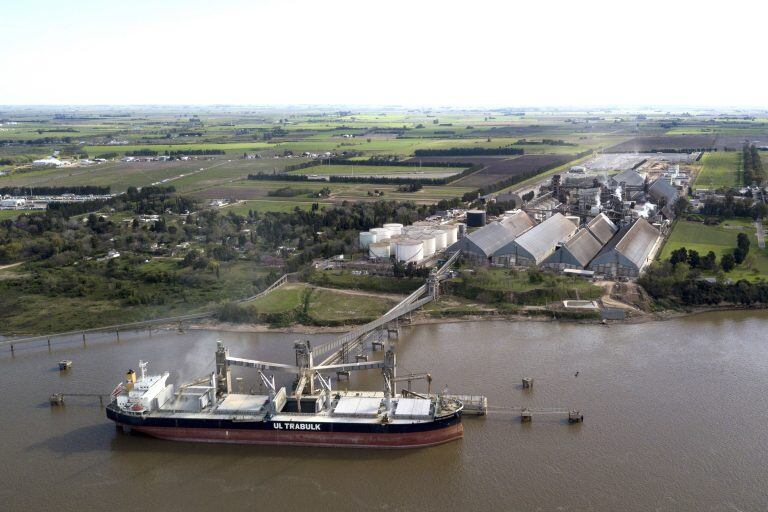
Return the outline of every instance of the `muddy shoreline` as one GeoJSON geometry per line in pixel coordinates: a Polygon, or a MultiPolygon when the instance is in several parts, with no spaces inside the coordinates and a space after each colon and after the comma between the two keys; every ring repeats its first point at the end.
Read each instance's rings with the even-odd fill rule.
{"type": "MultiPolygon", "coordinates": [[[[485,321],[534,322],[562,322],[595,325],[602,323],[606,325],[623,324],[640,324],[665,321],[715,312],[738,311],[759,311],[768,309],[766,306],[754,307],[732,306],[713,306],[682,311],[668,310],[638,314],[634,310],[632,316],[624,320],[608,320],[555,318],[543,315],[506,314],[449,316],[445,317],[431,317],[423,315],[414,315],[412,321],[403,325],[420,325],[485,321]]],[[[285,327],[271,327],[266,324],[237,324],[214,321],[191,324],[188,329],[199,330],[218,330],[228,332],[264,332],[309,334],[342,333],[347,332],[356,326],[353,325],[329,327],[295,324],[285,327]]]]}

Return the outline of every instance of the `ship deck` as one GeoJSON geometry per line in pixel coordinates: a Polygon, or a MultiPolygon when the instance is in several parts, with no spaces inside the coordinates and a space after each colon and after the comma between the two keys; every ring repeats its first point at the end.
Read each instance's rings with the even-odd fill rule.
{"type": "MultiPolygon", "coordinates": [[[[386,411],[383,393],[370,391],[334,392],[330,410],[324,407],[325,395],[317,394],[304,397],[303,401],[322,402],[322,410],[310,412],[280,411],[275,414],[270,414],[269,405],[269,396],[231,393],[213,405],[209,405],[201,410],[193,410],[188,400],[172,399],[158,409],[144,415],[150,418],[198,419],[225,420],[248,422],[272,421],[293,422],[337,423],[374,424],[381,423],[386,411]]],[[[434,396],[429,399],[419,399],[397,396],[392,399],[394,414],[388,414],[388,424],[415,424],[432,422],[437,418],[453,414],[456,409],[440,410],[435,414],[434,396]]]]}

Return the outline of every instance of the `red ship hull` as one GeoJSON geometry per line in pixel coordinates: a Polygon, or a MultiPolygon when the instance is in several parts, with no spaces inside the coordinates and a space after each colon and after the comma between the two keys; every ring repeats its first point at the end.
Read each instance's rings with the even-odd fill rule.
{"type": "Polygon", "coordinates": [[[158,438],[170,440],[198,442],[270,445],[285,445],[329,447],[387,448],[400,449],[428,447],[449,442],[463,437],[463,425],[459,423],[449,425],[443,428],[424,431],[401,433],[322,432],[236,429],[236,430],[204,428],[193,428],[125,425],[117,423],[120,426],[158,438]]]}

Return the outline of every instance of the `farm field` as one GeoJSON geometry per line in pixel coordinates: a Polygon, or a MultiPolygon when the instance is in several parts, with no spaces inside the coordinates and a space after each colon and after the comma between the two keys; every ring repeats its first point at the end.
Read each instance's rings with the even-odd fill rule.
{"type": "Polygon", "coordinates": [[[119,193],[131,186],[141,187],[154,184],[173,185],[180,193],[247,178],[247,174],[259,172],[279,172],[289,163],[299,163],[307,160],[301,159],[259,159],[253,160],[239,159],[211,158],[196,160],[165,162],[113,162],[85,167],[73,167],[33,170],[14,173],[0,177],[0,187],[9,186],[44,186],[89,185],[110,186],[113,193],[119,193]]]}
{"type": "Polygon", "coordinates": [[[701,160],[703,166],[697,177],[693,187],[696,189],[708,189],[712,190],[725,187],[738,187],[742,180],[740,167],[741,154],[738,152],[718,152],[716,153],[706,153],[701,160]]]}
{"type": "Polygon", "coordinates": [[[270,191],[285,188],[313,192],[318,192],[327,187],[332,191],[329,198],[314,199],[307,195],[288,198],[293,201],[324,202],[334,202],[365,200],[376,200],[380,197],[371,196],[367,194],[376,190],[385,192],[380,199],[391,200],[413,201],[422,204],[433,203],[443,199],[449,199],[455,197],[461,197],[464,193],[472,191],[474,188],[448,185],[442,186],[425,186],[417,192],[397,192],[397,185],[384,185],[361,183],[330,183],[323,181],[310,181],[306,182],[254,180],[242,180],[222,186],[216,186],[191,192],[194,196],[205,199],[217,199],[221,198],[235,200],[274,199],[268,195],[270,191]]]}
{"type": "Polygon", "coordinates": [[[274,199],[254,200],[240,201],[234,204],[223,207],[222,210],[227,211],[232,211],[239,215],[247,215],[249,211],[262,212],[292,212],[297,207],[303,210],[311,210],[313,204],[318,204],[320,208],[332,205],[332,203],[321,200],[311,201],[298,201],[292,198],[287,198],[283,200],[276,198],[274,199]]]}
{"type": "Polygon", "coordinates": [[[465,169],[458,167],[435,167],[399,166],[344,165],[320,165],[288,172],[295,175],[341,176],[380,177],[425,178],[432,179],[443,178],[455,175],[460,173],[465,169]]]}
{"type": "Polygon", "coordinates": [[[605,152],[614,153],[651,152],[658,152],[670,149],[675,150],[705,148],[711,148],[716,146],[716,137],[713,135],[663,135],[661,136],[646,136],[636,137],[608,148],[605,152]]]}
{"type": "Polygon", "coordinates": [[[455,182],[455,186],[464,186],[474,188],[485,187],[507,179],[518,177],[522,178],[532,173],[541,172],[549,168],[561,165],[574,159],[574,155],[525,155],[510,159],[501,159],[487,164],[486,168],[470,175],[455,182]]]}
{"type": "Polygon", "coordinates": [[[224,150],[227,154],[260,151],[275,147],[275,145],[267,142],[255,141],[251,142],[213,143],[202,142],[198,143],[160,144],[150,144],[104,145],[84,146],[84,150],[91,156],[96,158],[99,154],[116,153],[123,155],[127,152],[131,152],[146,149],[152,150],[162,154],[166,151],[203,150],[224,150]]]}
{"type": "Polygon", "coordinates": [[[746,233],[750,239],[750,249],[746,261],[724,276],[734,281],[741,279],[753,280],[764,279],[768,274],[768,251],[759,249],[756,238],[754,225],[751,221],[740,219],[727,220],[716,226],[708,226],[701,223],[680,219],[676,223],[658,259],[664,260],[668,259],[672,251],[681,247],[698,251],[700,255],[705,255],[711,250],[717,255],[718,263],[724,254],[731,253],[736,246],[736,238],[739,233],[746,233]]]}

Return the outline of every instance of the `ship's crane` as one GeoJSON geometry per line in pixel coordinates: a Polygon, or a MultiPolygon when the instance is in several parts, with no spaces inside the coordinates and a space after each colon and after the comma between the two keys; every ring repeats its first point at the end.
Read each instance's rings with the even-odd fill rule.
{"type": "Polygon", "coordinates": [[[289,365],[234,357],[230,357],[227,350],[219,340],[217,344],[216,359],[216,385],[218,395],[231,393],[231,376],[229,370],[230,365],[256,369],[267,386],[274,392],[274,377],[267,378],[263,372],[273,372],[294,373],[297,377],[294,395],[300,412],[301,408],[301,396],[309,389],[309,395],[315,395],[315,378],[319,378],[322,386],[330,398],[330,377],[327,381],[321,376],[321,372],[356,371],[362,370],[381,369],[384,382],[384,394],[388,409],[395,392],[394,385],[396,381],[396,359],[393,349],[387,350],[384,360],[314,366],[310,341],[297,341],[294,347],[296,351],[296,365],[289,365]]]}

